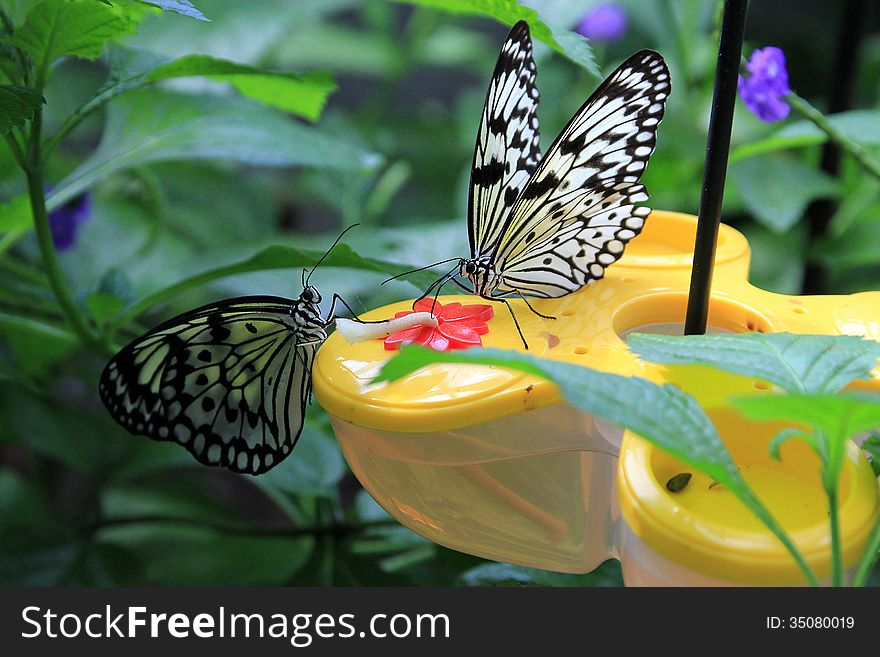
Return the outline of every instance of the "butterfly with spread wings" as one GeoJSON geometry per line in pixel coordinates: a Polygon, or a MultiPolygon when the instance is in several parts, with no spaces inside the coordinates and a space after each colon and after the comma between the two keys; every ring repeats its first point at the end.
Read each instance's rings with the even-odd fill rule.
{"type": "Polygon", "coordinates": [[[426,294],[451,280],[470,293],[509,305],[504,297],[519,296],[530,306],[526,297],[561,297],[603,277],[606,268],[620,258],[627,243],[640,232],[651,209],[635,204],[648,200],[646,188],[639,181],[656,144],[656,134],[670,89],[670,73],[661,55],[645,49],[630,57],[607,78],[578,111],[542,158],[539,145],[538,92],[535,85],[536,71],[528,25],[523,20],[513,27],[503,46],[490,83],[478,133],[470,183],[468,222],[471,255],[435,283],[426,294]],[[470,288],[458,281],[458,276],[470,283],[470,288]]]}
{"type": "Polygon", "coordinates": [[[308,282],[314,267],[307,277],[303,271],[303,291],[296,300],[272,296],[246,296],[213,303],[176,316],[129,343],[108,362],[99,381],[99,396],[114,419],[131,433],[181,444],[201,463],[255,475],[269,470],[289,455],[301,434],[306,408],[311,396],[311,370],[315,354],[327,336],[326,329],[333,321],[335,302],[342,299],[336,294],[326,320],[320,312],[321,293],[308,282]]]}

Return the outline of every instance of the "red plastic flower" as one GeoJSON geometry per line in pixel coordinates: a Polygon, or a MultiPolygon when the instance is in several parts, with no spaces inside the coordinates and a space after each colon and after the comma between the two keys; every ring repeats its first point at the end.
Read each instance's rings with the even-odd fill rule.
{"type": "Polygon", "coordinates": [[[457,302],[452,302],[444,305],[429,299],[422,299],[415,304],[413,311],[398,312],[394,317],[401,317],[416,312],[431,312],[438,319],[438,327],[416,326],[393,334],[383,339],[385,350],[396,350],[403,344],[418,344],[425,345],[437,351],[453,350],[482,345],[481,335],[488,333],[489,329],[487,323],[495,314],[491,305],[481,304],[463,305],[457,302]]]}

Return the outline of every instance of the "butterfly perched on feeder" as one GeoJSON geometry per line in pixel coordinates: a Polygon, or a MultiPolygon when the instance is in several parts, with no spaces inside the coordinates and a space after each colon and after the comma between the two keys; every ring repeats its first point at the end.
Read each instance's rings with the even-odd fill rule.
{"type": "Polygon", "coordinates": [[[292,451],[302,431],[306,407],[311,395],[311,371],[315,354],[327,336],[326,329],[333,322],[335,302],[342,299],[335,295],[326,320],[319,309],[322,294],[308,282],[317,265],[302,277],[303,290],[297,299],[269,296],[245,296],[209,304],[170,319],[125,346],[106,364],[99,381],[99,396],[114,419],[130,432],[157,440],[178,442],[204,465],[224,466],[238,473],[261,474],[278,464],[292,451]]]}
{"type": "Polygon", "coordinates": [[[668,68],[659,53],[644,49],[629,58],[605,80],[578,111],[542,157],[539,144],[538,93],[535,83],[536,71],[528,25],[522,20],[512,28],[503,46],[489,86],[478,133],[471,176],[468,209],[469,258],[457,259],[457,266],[433,284],[425,294],[451,280],[470,293],[509,305],[504,297],[519,296],[530,306],[526,297],[561,297],[603,277],[606,268],[620,258],[628,241],[640,232],[651,209],[636,204],[648,200],[646,188],[639,181],[656,144],[656,134],[671,86],[668,68]]]}

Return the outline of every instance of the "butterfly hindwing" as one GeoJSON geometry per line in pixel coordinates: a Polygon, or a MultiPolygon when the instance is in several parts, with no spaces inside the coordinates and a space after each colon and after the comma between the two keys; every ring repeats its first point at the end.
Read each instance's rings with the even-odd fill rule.
{"type": "Polygon", "coordinates": [[[621,256],[627,242],[639,233],[649,212],[648,208],[635,205],[648,199],[647,190],[639,181],[656,143],[656,134],[670,89],[669,72],[661,55],[645,50],[630,57],[597,89],[551,146],[511,210],[493,253],[494,266],[502,275],[498,291],[504,293],[516,291],[533,296],[556,297],[569,293],[604,275],[605,268],[621,256]]]}
{"type": "Polygon", "coordinates": [[[305,408],[311,389],[311,368],[313,357],[324,336],[321,324],[305,326],[299,302],[276,297],[245,297],[203,307],[170,320],[128,345],[109,362],[102,375],[99,387],[101,397],[114,418],[131,432],[181,444],[203,464],[224,466],[237,472],[256,474],[266,471],[290,453],[302,429],[305,408]]]}
{"type": "Polygon", "coordinates": [[[642,184],[619,183],[590,193],[595,196],[597,210],[581,220],[554,226],[546,232],[527,250],[510,259],[504,268],[504,278],[496,289],[503,294],[519,291],[526,296],[544,297],[559,297],[578,289],[590,281],[603,278],[606,267],[620,258],[627,243],[640,232],[650,211],[647,207],[634,205],[648,199],[647,192],[642,184]]]}
{"type": "Polygon", "coordinates": [[[539,94],[535,85],[536,69],[532,52],[532,44],[527,23],[521,21],[513,27],[502,48],[490,82],[478,132],[470,183],[469,202],[469,236],[471,249],[474,256],[480,255],[493,245],[501,233],[503,221],[540,161],[539,128],[537,113],[539,94]]]}

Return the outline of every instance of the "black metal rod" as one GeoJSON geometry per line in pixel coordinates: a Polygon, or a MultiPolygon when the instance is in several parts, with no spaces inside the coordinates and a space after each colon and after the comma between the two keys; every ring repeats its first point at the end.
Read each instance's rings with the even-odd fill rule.
{"type": "Polygon", "coordinates": [[[730,141],[748,2],[744,0],[726,0],[722,20],[720,40],[711,113],[708,131],[707,146],[687,310],[684,331],[685,335],[704,334],[706,329],[716,246],[719,227],[728,160],[730,141]]]}

